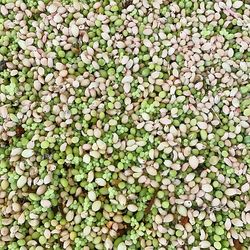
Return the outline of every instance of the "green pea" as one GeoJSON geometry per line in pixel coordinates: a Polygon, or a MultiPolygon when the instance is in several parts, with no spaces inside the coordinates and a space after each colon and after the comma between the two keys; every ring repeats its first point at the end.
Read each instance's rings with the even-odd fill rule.
{"type": "Polygon", "coordinates": [[[177,230],[175,234],[176,234],[177,237],[181,237],[183,234],[184,233],[180,230],[177,230]]]}
{"type": "Polygon", "coordinates": [[[26,243],[24,239],[21,239],[17,241],[17,244],[20,246],[24,246],[26,243]]]}
{"type": "Polygon", "coordinates": [[[35,232],[33,233],[32,234],[32,239],[38,239],[40,237],[40,233],[39,232],[35,232]]]}
{"type": "Polygon", "coordinates": [[[60,58],[64,58],[65,56],[65,51],[61,50],[58,51],[58,55],[60,58]]]}
{"type": "Polygon", "coordinates": [[[113,12],[117,12],[119,9],[120,8],[116,5],[113,5],[110,10],[113,12]]]}
{"type": "Polygon", "coordinates": [[[217,226],[216,228],[215,226],[215,233],[218,235],[224,235],[224,229],[221,227],[217,226]]]}
{"type": "Polygon", "coordinates": [[[223,197],[223,193],[222,192],[218,190],[218,191],[215,192],[215,197],[221,199],[223,197]]]}
{"type": "Polygon", "coordinates": [[[123,242],[123,238],[121,237],[117,237],[119,238],[115,239],[114,243],[114,247],[118,247],[119,244],[123,242]]]}
{"type": "Polygon", "coordinates": [[[118,18],[119,19],[116,19],[115,23],[114,21],[115,26],[121,26],[123,24],[123,20],[118,18]]]}
{"type": "Polygon", "coordinates": [[[217,249],[221,249],[221,247],[222,247],[220,242],[214,242],[214,247],[217,249]]]}
{"type": "Polygon", "coordinates": [[[207,138],[207,134],[206,130],[201,130],[200,133],[201,139],[204,141],[206,141],[207,138]]]}
{"type": "Polygon", "coordinates": [[[250,144],[250,134],[249,136],[245,136],[244,141],[244,143],[249,144],[250,144]]]}
{"type": "Polygon", "coordinates": [[[146,68],[142,70],[142,76],[146,77],[149,76],[150,72],[150,69],[148,68],[146,68]]]}
{"type": "Polygon", "coordinates": [[[119,182],[118,186],[120,189],[124,189],[126,187],[126,183],[124,182],[119,182]]]}
{"type": "Polygon", "coordinates": [[[44,236],[40,236],[39,239],[39,243],[42,245],[44,245],[47,241],[45,237],[44,236]]]}
{"type": "Polygon", "coordinates": [[[136,214],[136,219],[137,221],[141,221],[142,220],[144,216],[144,212],[142,211],[138,211],[136,214]]]}
{"type": "Polygon", "coordinates": [[[45,149],[49,147],[49,142],[47,141],[43,141],[41,144],[41,148],[45,149]]]}
{"type": "Polygon", "coordinates": [[[39,201],[40,199],[38,195],[34,193],[30,193],[29,196],[30,199],[34,201],[39,201]]]}
{"type": "Polygon", "coordinates": [[[208,219],[207,218],[204,222],[205,227],[210,227],[212,225],[212,221],[208,219]]]}
{"type": "Polygon", "coordinates": [[[165,209],[169,208],[170,203],[168,201],[164,201],[163,203],[162,201],[162,207],[165,209]]]}
{"type": "Polygon", "coordinates": [[[65,188],[68,187],[68,181],[64,178],[60,179],[60,181],[61,185],[65,188]]]}
{"type": "Polygon", "coordinates": [[[130,216],[126,215],[123,216],[123,221],[126,223],[130,223],[131,219],[130,216]]]}
{"type": "Polygon", "coordinates": [[[108,204],[104,204],[103,208],[105,208],[103,209],[110,213],[112,212],[112,206],[108,204]]]}

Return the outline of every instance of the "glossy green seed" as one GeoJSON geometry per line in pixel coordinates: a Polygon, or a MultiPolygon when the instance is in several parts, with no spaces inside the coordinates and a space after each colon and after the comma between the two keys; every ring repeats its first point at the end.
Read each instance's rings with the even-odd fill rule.
{"type": "Polygon", "coordinates": [[[201,130],[200,133],[201,139],[205,141],[207,138],[207,132],[205,130],[201,130]]]}
{"type": "Polygon", "coordinates": [[[45,149],[49,147],[49,142],[47,141],[43,141],[41,144],[41,148],[45,149]]]}
{"type": "Polygon", "coordinates": [[[221,249],[221,247],[222,247],[220,242],[216,242],[215,241],[214,246],[216,249],[221,249]]]}
{"type": "Polygon", "coordinates": [[[163,203],[162,201],[162,207],[165,209],[169,208],[169,204],[170,205],[168,201],[164,201],[163,203]]]}
{"type": "Polygon", "coordinates": [[[246,136],[244,139],[244,141],[246,144],[250,144],[250,136],[246,136]]]}
{"type": "Polygon", "coordinates": [[[215,233],[218,235],[223,235],[224,233],[224,229],[223,228],[218,226],[218,227],[215,228],[215,233]]]}
{"type": "Polygon", "coordinates": [[[210,227],[212,225],[212,221],[207,219],[204,221],[204,225],[207,227],[210,227]]]}
{"type": "Polygon", "coordinates": [[[62,186],[66,188],[67,186],[68,188],[68,181],[66,179],[62,178],[61,180],[60,178],[60,182],[62,186]]]}
{"type": "Polygon", "coordinates": [[[47,241],[45,237],[44,236],[40,236],[39,239],[39,243],[42,245],[44,245],[47,241]]]}
{"type": "Polygon", "coordinates": [[[40,200],[39,196],[34,193],[30,193],[29,196],[30,199],[34,201],[36,201],[40,200]]]}

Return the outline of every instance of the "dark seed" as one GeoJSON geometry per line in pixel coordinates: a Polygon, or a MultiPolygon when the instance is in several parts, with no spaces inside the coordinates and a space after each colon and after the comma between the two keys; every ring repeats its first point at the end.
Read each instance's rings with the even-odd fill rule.
{"type": "Polygon", "coordinates": [[[158,189],[156,189],[154,193],[152,198],[148,201],[147,206],[144,212],[146,214],[150,213],[152,207],[155,201],[156,196],[158,191],[158,189]]]}
{"type": "Polygon", "coordinates": [[[128,8],[132,3],[133,5],[133,0],[125,0],[123,4],[123,8],[125,9],[128,8]]]}
{"type": "Polygon", "coordinates": [[[234,246],[236,249],[237,250],[242,250],[242,245],[239,241],[238,239],[236,240],[234,240],[234,246]]]}
{"type": "Polygon", "coordinates": [[[123,224],[123,228],[119,228],[117,231],[117,236],[119,237],[126,234],[129,229],[130,231],[131,227],[131,226],[127,224],[123,224]]]}
{"type": "Polygon", "coordinates": [[[4,60],[0,62],[0,71],[2,71],[7,68],[7,61],[4,60]]]}
{"type": "Polygon", "coordinates": [[[20,125],[21,126],[17,126],[16,129],[16,135],[19,137],[21,137],[25,132],[24,128],[20,125]]]}
{"type": "Polygon", "coordinates": [[[180,223],[181,225],[185,226],[189,221],[189,220],[188,216],[183,216],[182,218],[181,216],[180,223]]]}

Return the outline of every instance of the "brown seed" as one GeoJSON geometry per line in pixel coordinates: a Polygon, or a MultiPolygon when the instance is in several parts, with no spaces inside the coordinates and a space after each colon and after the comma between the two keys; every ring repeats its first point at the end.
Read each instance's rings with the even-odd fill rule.
{"type": "Polygon", "coordinates": [[[106,226],[108,226],[106,227],[110,229],[112,227],[113,223],[113,221],[109,221],[106,226]]]}
{"type": "Polygon", "coordinates": [[[122,180],[114,179],[111,181],[112,185],[117,186],[121,181],[122,180]]]}
{"type": "Polygon", "coordinates": [[[182,216],[180,220],[180,224],[184,226],[188,223],[189,223],[189,219],[188,216],[182,216]]]}
{"type": "Polygon", "coordinates": [[[148,201],[147,206],[144,212],[146,214],[148,214],[151,210],[151,209],[154,204],[158,190],[156,190],[155,193],[154,193],[152,198],[148,201]]]}
{"type": "Polygon", "coordinates": [[[124,226],[123,228],[119,228],[117,231],[117,236],[119,236],[119,237],[123,235],[127,232],[128,229],[129,231],[129,226],[125,225],[124,226]]]}
{"type": "Polygon", "coordinates": [[[25,132],[24,128],[20,125],[16,127],[16,133],[17,137],[21,137],[25,132]]]}
{"type": "Polygon", "coordinates": [[[237,250],[242,250],[242,246],[238,239],[235,239],[234,242],[234,246],[236,249],[237,250]]]}

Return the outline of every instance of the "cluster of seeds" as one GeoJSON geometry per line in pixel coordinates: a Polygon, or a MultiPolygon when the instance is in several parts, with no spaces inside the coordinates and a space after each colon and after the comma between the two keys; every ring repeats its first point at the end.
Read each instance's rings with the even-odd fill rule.
{"type": "Polygon", "coordinates": [[[132,250],[143,249],[148,250],[249,249],[250,243],[250,4],[247,0],[206,1],[202,0],[112,0],[92,1],[68,0],[57,1],[43,0],[0,0],[0,249],[40,250],[44,249],[89,250],[132,250]]]}

